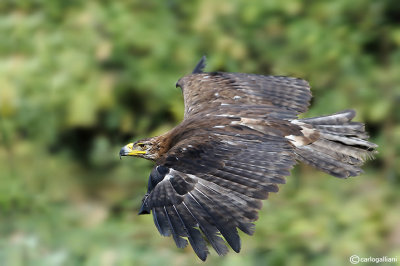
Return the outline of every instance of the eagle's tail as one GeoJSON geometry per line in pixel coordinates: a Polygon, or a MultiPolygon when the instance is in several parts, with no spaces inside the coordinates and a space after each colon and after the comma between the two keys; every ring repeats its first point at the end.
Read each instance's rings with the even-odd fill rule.
{"type": "Polygon", "coordinates": [[[352,176],[356,176],[363,172],[361,168],[362,164],[368,159],[373,157],[377,145],[367,141],[369,136],[365,131],[364,124],[350,121],[355,117],[355,110],[345,110],[331,115],[297,120],[291,122],[303,127],[302,131],[304,135],[311,134],[313,138],[307,145],[296,145],[296,154],[299,160],[327,173],[337,177],[346,178],[352,176]]]}

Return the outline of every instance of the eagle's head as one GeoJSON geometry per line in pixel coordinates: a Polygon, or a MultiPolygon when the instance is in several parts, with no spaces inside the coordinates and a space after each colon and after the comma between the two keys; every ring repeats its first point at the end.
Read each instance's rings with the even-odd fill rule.
{"type": "Polygon", "coordinates": [[[143,139],[138,141],[134,143],[130,143],[126,145],[121,149],[119,153],[120,157],[125,156],[134,156],[144,158],[150,160],[156,160],[159,156],[159,147],[152,137],[147,139],[143,139]]]}

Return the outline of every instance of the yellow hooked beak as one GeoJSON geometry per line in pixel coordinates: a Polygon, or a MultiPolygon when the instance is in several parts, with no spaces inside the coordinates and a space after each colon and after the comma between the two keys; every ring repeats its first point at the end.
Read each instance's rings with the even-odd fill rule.
{"type": "Polygon", "coordinates": [[[133,143],[129,143],[123,147],[122,148],[119,153],[121,159],[121,156],[135,156],[141,154],[146,154],[146,151],[134,150],[133,149],[133,143]]]}

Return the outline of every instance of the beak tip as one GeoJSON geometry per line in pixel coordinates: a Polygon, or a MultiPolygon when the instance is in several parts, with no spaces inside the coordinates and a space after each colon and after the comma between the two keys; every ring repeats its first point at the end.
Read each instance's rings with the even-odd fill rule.
{"type": "Polygon", "coordinates": [[[119,153],[120,160],[123,158],[121,157],[126,155],[125,154],[124,148],[122,148],[119,153]]]}

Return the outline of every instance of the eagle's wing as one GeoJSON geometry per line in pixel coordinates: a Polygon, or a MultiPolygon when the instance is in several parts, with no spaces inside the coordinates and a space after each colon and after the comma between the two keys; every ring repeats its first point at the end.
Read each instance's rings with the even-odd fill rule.
{"type": "Polygon", "coordinates": [[[181,87],[184,96],[185,112],[185,119],[198,113],[211,114],[217,112],[222,108],[231,112],[235,112],[239,110],[243,113],[250,112],[257,109],[265,114],[273,113],[276,117],[286,119],[293,119],[299,114],[307,110],[311,96],[310,88],[308,82],[304,80],[296,78],[277,76],[266,76],[253,74],[216,72],[210,73],[200,73],[202,72],[188,75],[182,78],[177,82],[177,86],[181,87]]]}
{"type": "Polygon", "coordinates": [[[200,128],[189,137],[182,134],[180,139],[174,140],[178,142],[157,163],[150,176],[148,187],[148,192],[144,198],[140,214],[152,212],[155,224],[161,234],[165,236],[172,235],[178,247],[183,248],[188,244],[186,237],[201,260],[206,260],[208,251],[205,239],[209,242],[219,255],[227,254],[228,250],[221,236],[222,235],[235,252],[239,252],[241,246],[237,228],[248,234],[252,234],[254,230],[253,222],[258,218],[257,213],[262,204],[261,200],[267,198],[269,192],[277,192],[278,188],[276,184],[285,183],[284,175],[289,175],[289,171],[295,162],[293,158],[292,146],[282,137],[271,134],[263,134],[244,125],[228,125],[224,128],[200,128]]]}

